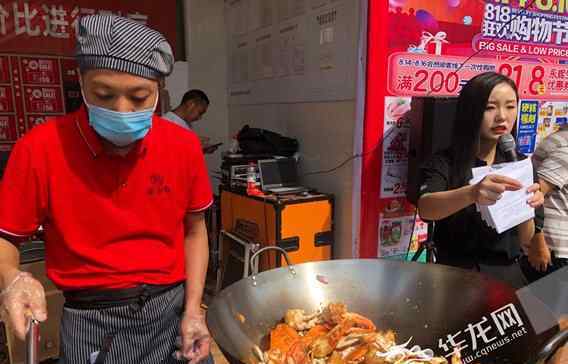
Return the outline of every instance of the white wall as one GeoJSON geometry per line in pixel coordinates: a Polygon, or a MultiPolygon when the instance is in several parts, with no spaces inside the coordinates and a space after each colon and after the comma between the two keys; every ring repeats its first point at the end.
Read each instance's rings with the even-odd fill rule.
{"type": "MultiPolygon", "coordinates": [[[[228,60],[225,43],[224,0],[185,0],[184,7],[186,30],[185,38],[187,62],[177,62],[173,73],[166,82],[172,108],[178,105],[184,92],[190,89],[202,89],[208,96],[211,103],[207,112],[201,120],[193,124],[195,132],[200,136],[209,137],[212,143],[225,142],[214,154],[206,155],[206,159],[211,175],[215,175],[220,169],[221,161],[221,152],[229,147],[230,141],[228,130],[229,123],[228,116],[227,87],[227,64],[228,60]]],[[[213,179],[215,191],[219,181],[213,179]]]]}
{"type": "MultiPolygon", "coordinates": [[[[252,105],[231,105],[229,109],[230,123],[230,134],[234,133],[247,123],[254,127],[260,127],[279,132],[299,140],[301,157],[300,164],[300,174],[331,169],[352,156],[355,124],[355,100],[339,102],[252,105]]],[[[345,258],[352,257],[352,213],[353,163],[348,163],[333,173],[313,175],[303,177],[301,182],[307,186],[335,195],[335,235],[334,256],[338,258],[345,258]]]]}
{"type": "Polygon", "coordinates": [[[169,104],[166,111],[171,110],[178,106],[182,98],[184,93],[189,89],[189,66],[188,62],[182,61],[175,62],[173,70],[171,75],[166,78],[165,83],[165,87],[167,91],[168,97],[167,101],[169,104]]]}
{"type": "MultiPolygon", "coordinates": [[[[212,103],[208,112],[195,128],[198,133],[211,137],[213,141],[227,141],[227,146],[230,137],[246,124],[275,131],[298,139],[300,143],[301,161],[301,173],[331,169],[354,154],[354,136],[356,112],[355,93],[352,99],[338,102],[290,103],[254,105],[228,105],[227,92],[227,71],[228,54],[226,48],[227,22],[224,18],[224,0],[186,0],[187,44],[190,88],[202,88],[210,96],[212,103]]],[[[353,164],[349,163],[332,173],[304,177],[302,182],[306,185],[335,195],[335,241],[334,252],[336,257],[343,258],[351,257],[353,239],[352,228],[353,164]]],[[[208,158],[209,169],[217,169],[220,164],[220,152],[208,158]]],[[[357,52],[357,44],[353,44],[353,48],[345,51],[357,52]]],[[[356,69],[353,69],[353,82],[355,83],[356,69]]],[[[172,101],[176,101],[176,95],[171,95],[172,101]]]]}
{"type": "MultiPolygon", "coordinates": [[[[362,22],[361,0],[345,0],[340,5],[340,19],[352,19],[345,23],[337,22],[336,31],[341,30],[346,41],[337,40],[341,47],[340,51],[336,53],[337,69],[341,69],[344,75],[330,73],[322,79],[317,79],[323,75],[318,64],[313,65],[313,54],[318,55],[321,38],[317,37],[316,42],[307,41],[305,46],[314,47],[306,50],[307,66],[307,72],[297,86],[299,94],[302,87],[309,89],[320,87],[335,87],[331,89],[319,90],[317,97],[301,98],[309,101],[332,94],[344,101],[316,102],[287,102],[273,103],[272,99],[260,96],[267,82],[253,79],[249,86],[252,96],[245,100],[238,96],[229,98],[229,130],[230,134],[239,130],[244,124],[269,129],[299,140],[301,157],[300,164],[301,174],[333,169],[356,154],[354,140],[361,138],[355,135],[357,113],[357,81],[359,40],[364,39],[358,31],[362,22]],[[315,84],[310,82],[315,79],[320,80],[315,84]]],[[[354,185],[354,175],[359,178],[360,174],[354,171],[354,164],[351,160],[339,169],[332,172],[305,176],[301,182],[308,186],[335,195],[335,235],[334,256],[338,258],[348,258],[358,254],[353,248],[359,229],[355,220],[358,215],[353,213],[353,206],[359,206],[353,193],[354,185]]],[[[309,28],[307,39],[313,40],[313,29],[309,28]]],[[[314,3],[307,1],[308,6],[312,7],[314,3]]],[[[278,95],[278,90],[269,93],[278,95]]],[[[270,84],[279,84],[276,80],[270,84]]]]}

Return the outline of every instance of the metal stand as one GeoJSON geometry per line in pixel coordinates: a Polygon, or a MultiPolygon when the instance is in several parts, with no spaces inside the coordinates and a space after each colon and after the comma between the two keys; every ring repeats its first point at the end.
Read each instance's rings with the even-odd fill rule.
{"type": "Polygon", "coordinates": [[[429,263],[435,263],[437,260],[437,254],[435,244],[433,240],[434,222],[427,222],[427,237],[426,241],[422,242],[416,252],[412,257],[412,261],[417,261],[426,249],[426,261],[429,263]]]}
{"type": "MultiPolygon", "coordinates": [[[[221,257],[225,256],[223,250],[225,248],[222,240],[226,238],[238,244],[243,249],[233,249],[229,248],[228,254],[234,256],[232,257],[243,263],[243,273],[242,278],[247,278],[250,274],[250,259],[253,254],[260,249],[260,244],[236,235],[221,228],[220,233],[220,238],[219,253],[221,257]]],[[[224,276],[228,262],[223,262],[224,266],[220,267],[217,283],[215,289],[215,293],[217,293],[223,288],[224,276]]],[[[258,271],[258,260],[257,259],[252,267],[254,270],[258,271]]]]}
{"type": "MultiPolygon", "coordinates": [[[[208,274],[210,273],[215,276],[215,287],[212,292],[207,292],[214,296],[219,290],[221,279],[221,246],[220,241],[221,237],[220,226],[220,200],[218,195],[214,195],[214,202],[205,214],[207,230],[208,232],[209,254],[208,274]]],[[[211,291],[211,289],[206,286],[206,290],[211,291]]]]}

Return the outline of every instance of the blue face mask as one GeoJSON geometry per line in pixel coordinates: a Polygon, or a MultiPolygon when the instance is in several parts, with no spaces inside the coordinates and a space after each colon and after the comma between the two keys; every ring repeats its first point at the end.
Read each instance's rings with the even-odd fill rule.
{"type": "Polygon", "coordinates": [[[90,124],[100,136],[117,146],[123,147],[133,143],[145,137],[151,126],[153,113],[157,104],[158,99],[157,97],[153,108],[134,112],[119,112],[89,104],[85,101],[88,109],[89,121],[90,124]]]}

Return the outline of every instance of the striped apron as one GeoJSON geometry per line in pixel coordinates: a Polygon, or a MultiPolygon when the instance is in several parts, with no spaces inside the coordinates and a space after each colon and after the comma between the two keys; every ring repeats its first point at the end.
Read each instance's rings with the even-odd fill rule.
{"type": "MultiPolygon", "coordinates": [[[[66,304],[63,310],[61,330],[61,350],[59,364],[123,364],[127,363],[148,364],[164,363],[162,364],[187,363],[175,359],[173,355],[176,349],[176,339],[179,335],[181,317],[184,301],[184,286],[180,284],[164,292],[140,302],[101,308],[74,308],[73,304],[66,304]]],[[[212,362],[211,356],[208,361],[212,362]]]]}

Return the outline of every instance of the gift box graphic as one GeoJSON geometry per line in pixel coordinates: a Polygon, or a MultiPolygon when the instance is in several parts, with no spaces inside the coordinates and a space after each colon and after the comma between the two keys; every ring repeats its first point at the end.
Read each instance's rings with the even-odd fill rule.
{"type": "Polygon", "coordinates": [[[447,36],[447,33],[442,31],[437,32],[435,35],[427,31],[423,31],[421,37],[419,46],[413,45],[408,46],[408,52],[417,53],[426,53],[438,55],[442,54],[443,45],[450,43],[446,40],[447,36]]]}

